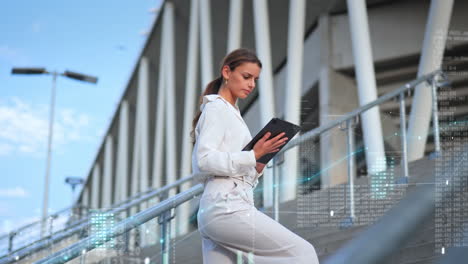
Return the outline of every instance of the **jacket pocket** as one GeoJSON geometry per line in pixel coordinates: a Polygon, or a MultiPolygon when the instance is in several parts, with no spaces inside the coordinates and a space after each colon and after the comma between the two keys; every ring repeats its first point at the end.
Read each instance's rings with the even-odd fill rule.
{"type": "Polygon", "coordinates": [[[235,187],[235,188],[229,192],[228,197],[230,198],[227,198],[233,202],[248,203],[246,204],[252,205],[253,203],[249,198],[247,193],[242,187],[242,186],[235,182],[234,181],[235,187]]]}

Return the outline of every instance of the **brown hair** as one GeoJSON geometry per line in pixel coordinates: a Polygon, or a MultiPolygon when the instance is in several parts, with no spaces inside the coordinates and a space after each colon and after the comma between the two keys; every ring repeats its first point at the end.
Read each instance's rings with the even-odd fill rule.
{"type": "MultiPolygon", "coordinates": [[[[225,65],[229,66],[230,70],[232,71],[239,66],[244,63],[248,62],[252,63],[256,63],[262,69],[262,64],[255,53],[251,50],[242,48],[231,51],[223,60],[220,69],[220,76],[214,80],[209,83],[206,87],[199,100],[199,105],[201,105],[203,101],[203,96],[211,94],[217,94],[224,80],[221,71],[225,65]]],[[[192,122],[192,129],[191,134],[192,139],[194,145],[195,143],[195,128],[201,115],[201,111],[199,109],[196,115],[192,122]]]]}

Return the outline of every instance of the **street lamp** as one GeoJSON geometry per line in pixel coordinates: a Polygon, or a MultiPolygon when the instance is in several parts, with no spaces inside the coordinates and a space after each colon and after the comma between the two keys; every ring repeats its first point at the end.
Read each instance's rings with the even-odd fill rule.
{"type": "Polygon", "coordinates": [[[79,177],[68,177],[65,179],[65,183],[70,185],[72,190],[71,197],[71,211],[70,216],[68,221],[72,222],[80,218],[83,212],[82,210],[83,208],[82,204],[81,204],[77,206],[73,206],[73,204],[75,196],[75,192],[76,186],[84,184],[84,179],[79,177]]]}
{"type": "Polygon", "coordinates": [[[72,190],[72,204],[74,200],[75,190],[76,186],[80,185],[84,183],[84,179],[79,177],[68,177],[65,179],[65,183],[70,185],[72,190]]]}
{"type": "Polygon", "coordinates": [[[49,187],[49,181],[51,162],[53,130],[54,113],[55,103],[55,98],[56,82],[57,76],[64,76],[68,78],[91,83],[97,83],[97,77],[87,75],[70,71],[66,71],[61,73],[54,71],[51,72],[46,70],[45,68],[33,68],[30,67],[26,68],[13,68],[11,74],[45,74],[52,75],[52,86],[50,108],[49,126],[48,137],[48,144],[47,159],[44,189],[43,208],[42,212],[41,237],[45,234],[46,223],[47,217],[48,199],[49,187]]]}

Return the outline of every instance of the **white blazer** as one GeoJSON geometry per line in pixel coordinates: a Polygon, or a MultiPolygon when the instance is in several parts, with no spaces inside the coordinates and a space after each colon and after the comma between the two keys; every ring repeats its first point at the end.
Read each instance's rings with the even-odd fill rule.
{"type": "Polygon", "coordinates": [[[239,109],[231,104],[218,94],[204,95],[202,105],[199,107],[202,112],[195,129],[195,135],[196,141],[192,155],[192,167],[193,173],[205,173],[214,176],[226,176],[236,178],[245,182],[254,187],[258,184],[258,179],[264,172],[257,173],[256,168],[256,160],[253,150],[247,151],[241,151],[252,138],[251,134],[240,113],[239,109]]]}

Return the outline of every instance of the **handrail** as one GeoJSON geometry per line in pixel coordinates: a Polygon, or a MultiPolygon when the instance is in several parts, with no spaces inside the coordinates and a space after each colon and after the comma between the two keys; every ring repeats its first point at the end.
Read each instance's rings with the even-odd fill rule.
{"type": "MultiPolygon", "coordinates": [[[[299,137],[293,139],[281,149],[273,159],[273,203],[274,219],[279,222],[279,214],[278,210],[279,206],[279,177],[275,169],[279,159],[284,152],[307,141],[315,138],[335,127],[340,126],[345,122],[347,133],[348,171],[350,198],[350,216],[347,223],[352,224],[354,220],[354,179],[355,163],[353,154],[355,146],[353,134],[352,132],[355,126],[354,120],[358,120],[359,115],[372,108],[394,98],[398,98],[400,106],[400,133],[402,152],[402,156],[401,165],[403,178],[401,179],[401,183],[408,183],[408,172],[406,128],[405,99],[405,93],[414,88],[420,83],[427,82],[431,85],[432,93],[432,104],[437,106],[437,86],[441,86],[442,83],[447,77],[442,70],[437,70],[422,76],[404,85],[397,89],[385,94],[377,99],[346,114],[338,118],[333,121],[307,132],[299,137]],[[436,80],[440,75],[443,80],[436,80]]],[[[439,128],[437,115],[439,115],[435,106],[432,115],[434,126],[434,133],[436,153],[440,151],[439,128]]]]}
{"type": "MultiPolygon", "coordinates": [[[[42,222],[42,219],[38,219],[38,220],[32,222],[24,225],[8,232],[1,235],[0,236],[0,240],[3,239],[8,238],[12,232],[16,234],[20,232],[23,230],[42,222]]],[[[71,209],[73,209],[73,206],[69,206],[69,207],[64,208],[54,213],[49,214],[46,218],[52,217],[56,215],[62,214],[62,213],[71,209]]]]}
{"type": "MultiPolygon", "coordinates": [[[[56,253],[49,257],[36,263],[62,263],[80,255],[84,249],[88,250],[94,248],[95,245],[104,243],[114,237],[122,234],[130,230],[155,217],[160,215],[199,194],[203,192],[203,186],[199,184],[190,189],[174,196],[161,202],[157,205],[141,212],[121,222],[113,229],[106,231],[107,236],[101,238],[92,236],[82,240],[56,253]]],[[[297,138],[290,141],[278,154],[281,154],[288,150],[329,130],[345,122],[347,123],[348,134],[353,127],[350,121],[362,113],[373,107],[381,104],[395,97],[400,96],[400,104],[404,104],[404,93],[421,83],[426,81],[431,83],[433,89],[436,89],[435,76],[444,75],[442,71],[438,70],[423,76],[411,82],[396,90],[386,94],[374,101],[356,109],[328,124],[322,126],[304,134],[297,138]]],[[[129,206],[136,205],[146,200],[145,196],[131,202],[129,206]]],[[[348,140],[348,152],[353,149],[352,140],[348,140]]],[[[274,164],[279,155],[276,155],[273,160],[274,164]]],[[[163,220],[163,225],[165,225],[165,221],[171,221],[170,220],[163,220]]],[[[276,205],[278,195],[276,195],[275,203],[276,205]]],[[[407,140],[402,140],[404,145],[407,140]]],[[[275,206],[275,212],[279,208],[275,206]]],[[[403,118],[400,112],[400,118],[403,118]]],[[[273,191],[277,192],[278,188],[273,191]]],[[[438,132],[434,136],[438,136],[438,132]]],[[[274,172],[274,179],[276,177],[274,172]]]]}
{"type": "Polygon", "coordinates": [[[203,192],[203,184],[197,184],[189,189],[163,201],[157,205],[143,211],[118,223],[114,228],[106,231],[104,235],[102,234],[91,236],[55,253],[48,257],[34,263],[38,264],[48,264],[63,263],[72,259],[95,248],[96,246],[101,245],[115,237],[119,236],[140,225],[170,210],[200,194],[203,192]]]}
{"type": "MultiPolygon", "coordinates": [[[[402,246],[404,241],[420,228],[420,223],[430,218],[434,212],[436,203],[433,185],[422,184],[416,186],[414,192],[411,193],[396,206],[393,208],[378,222],[353,239],[331,256],[325,260],[324,264],[353,263],[380,263],[390,254],[396,249],[402,246]]],[[[461,166],[467,155],[455,155],[448,164],[458,164],[458,166],[449,166],[443,173],[448,176],[452,176],[455,172],[465,178],[468,177],[468,170],[465,168],[463,172],[458,171],[461,166]]],[[[449,191],[444,193],[440,198],[443,200],[451,199],[454,188],[448,188],[449,191]]],[[[468,143],[462,147],[462,152],[468,153],[468,143]]]]}
{"type": "MultiPolygon", "coordinates": [[[[86,229],[89,225],[89,216],[76,222],[75,224],[55,233],[52,235],[39,240],[0,258],[0,264],[9,263],[23,258],[30,254],[46,247],[53,243],[55,243],[86,229]]],[[[117,214],[127,210],[132,207],[149,200],[157,196],[162,195],[184,183],[191,180],[200,175],[205,175],[201,172],[200,174],[196,174],[182,178],[172,183],[158,189],[138,195],[134,198],[122,203],[121,202],[119,207],[105,211],[108,213],[117,214]]]]}
{"type": "Polygon", "coordinates": [[[436,75],[443,74],[442,70],[437,70],[433,72],[422,76],[417,79],[410,82],[404,85],[399,88],[388,93],[371,102],[352,111],[326,124],[316,128],[304,134],[299,137],[295,138],[288,142],[276,156],[280,155],[286,151],[306,141],[310,140],[331,129],[338,126],[343,123],[350,119],[355,118],[364,112],[375,106],[379,105],[389,100],[398,96],[402,93],[414,88],[419,84],[423,82],[427,81],[435,77],[436,75]]]}
{"type": "MultiPolygon", "coordinates": [[[[0,240],[7,239],[6,252],[5,254],[0,254],[0,258],[9,254],[14,251],[14,243],[19,243],[16,241],[20,238],[24,238],[19,236],[24,230],[32,228],[37,225],[44,221],[52,221],[47,225],[49,229],[49,233],[53,231],[53,220],[57,218],[61,215],[68,211],[73,213],[73,209],[78,208],[74,206],[70,206],[53,213],[48,214],[46,218],[42,220],[42,218],[15,229],[6,234],[0,236],[0,240]]],[[[43,238],[38,234],[39,238],[28,244],[22,246],[22,248],[35,242],[43,238]]],[[[30,239],[32,236],[29,231],[27,235],[30,239]]],[[[19,240],[24,242],[24,240],[19,240]]]]}

